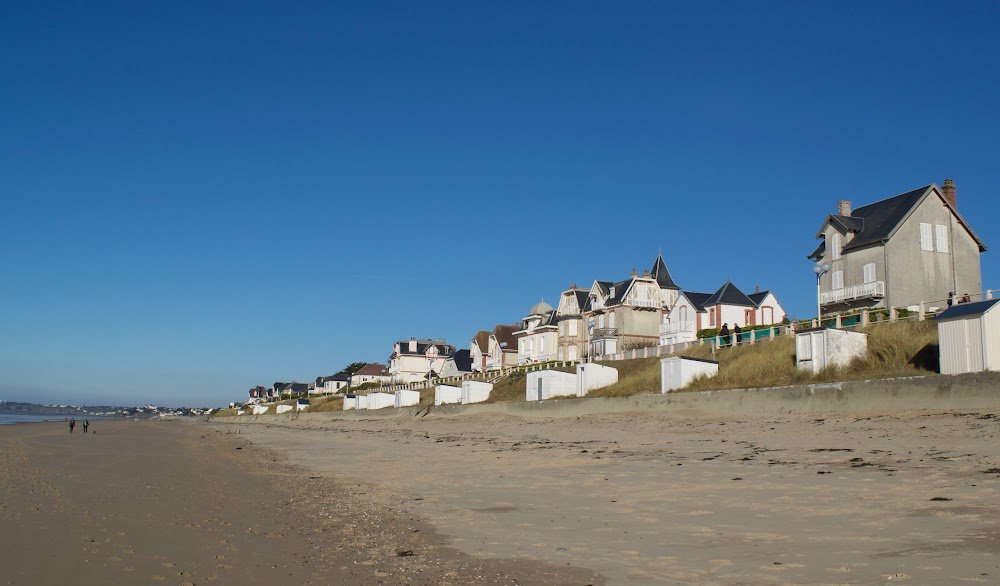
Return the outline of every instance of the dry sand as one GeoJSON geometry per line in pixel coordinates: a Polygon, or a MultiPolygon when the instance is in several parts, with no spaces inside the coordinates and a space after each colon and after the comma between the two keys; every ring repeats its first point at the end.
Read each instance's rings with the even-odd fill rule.
{"type": "Polygon", "coordinates": [[[724,415],[689,412],[600,415],[555,419],[487,415],[359,420],[301,420],[276,424],[231,422],[215,428],[273,449],[290,463],[327,476],[402,519],[426,520],[448,538],[448,544],[477,558],[542,562],[552,567],[587,568],[603,577],[522,578],[520,584],[563,583],[657,584],[690,583],[749,584],[1000,583],[1000,418],[993,409],[962,412],[901,411],[874,413],[791,415],[724,415]]]}
{"type": "Polygon", "coordinates": [[[0,584],[47,585],[167,584],[172,585],[233,584],[291,585],[296,584],[565,584],[602,583],[592,572],[569,567],[492,558],[485,560],[441,546],[443,537],[413,515],[400,514],[353,487],[349,490],[327,476],[283,464],[269,451],[251,446],[244,435],[216,432],[203,425],[174,422],[93,422],[95,434],[69,433],[64,423],[0,425],[0,584]]]}

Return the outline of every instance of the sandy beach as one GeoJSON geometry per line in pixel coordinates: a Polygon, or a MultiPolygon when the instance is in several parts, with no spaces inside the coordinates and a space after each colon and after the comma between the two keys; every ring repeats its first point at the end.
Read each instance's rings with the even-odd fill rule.
{"type": "MultiPolygon", "coordinates": [[[[291,464],[329,476],[402,518],[416,518],[433,525],[453,548],[478,559],[513,560],[589,570],[601,576],[585,580],[613,584],[664,584],[687,583],[745,584],[1000,583],[1000,433],[1000,419],[993,410],[941,411],[899,411],[777,415],[714,414],[682,409],[676,412],[613,414],[552,418],[487,415],[358,420],[307,418],[280,423],[220,424],[215,429],[273,449],[291,464]]],[[[536,583],[585,583],[571,579],[536,583]]]]}
{"type": "Polygon", "coordinates": [[[0,583],[36,586],[51,584],[159,584],[182,585],[217,584],[490,584],[601,583],[594,573],[571,567],[498,558],[482,559],[443,546],[446,538],[415,516],[401,514],[361,491],[340,484],[327,475],[287,465],[271,451],[253,447],[241,434],[213,431],[205,425],[179,422],[125,422],[94,422],[93,434],[69,433],[64,423],[0,425],[0,583]]]}

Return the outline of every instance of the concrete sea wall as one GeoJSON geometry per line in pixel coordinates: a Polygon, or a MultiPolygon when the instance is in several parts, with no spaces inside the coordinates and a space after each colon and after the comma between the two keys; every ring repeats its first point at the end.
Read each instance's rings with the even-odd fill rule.
{"type": "Polygon", "coordinates": [[[459,416],[490,413],[530,417],[571,417],[604,413],[692,411],[760,414],[882,411],[917,409],[942,410],[1000,408],[1000,373],[985,372],[972,374],[931,376],[749,389],[649,394],[618,398],[578,398],[552,399],[543,401],[429,406],[369,411],[328,412],[254,416],[248,415],[223,419],[234,422],[261,421],[400,418],[417,417],[429,414],[438,417],[459,416]]]}

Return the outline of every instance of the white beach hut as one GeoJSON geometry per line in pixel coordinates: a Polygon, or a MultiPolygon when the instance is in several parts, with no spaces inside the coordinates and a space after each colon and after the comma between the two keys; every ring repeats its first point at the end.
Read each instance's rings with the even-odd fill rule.
{"type": "Polygon", "coordinates": [[[435,385],[435,405],[440,405],[452,403],[460,403],[462,398],[462,388],[448,385],[435,385]]]}
{"type": "Polygon", "coordinates": [[[830,328],[817,328],[796,333],[796,364],[798,369],[811,371],[817,373],[830,366],[846,366],[855,358],[863,358],[867,352],[867,335],[862,333],[830,328]]]}
{"type": "Polygon", "coordinates": [[[304,399],[300,398],[301,399],[297,399],[296,406],[296,411],[304,411],[308,409],[310,405],[310,401],[308,399],[304,399]]]}
{"type": "Polygon", "coordinates": [[[261,405],[253,405],[252,415],[258,415],[266,413],[269,410],[269,406],[261,405]]]}
{"type": "Polygon", "coordinates": [[[977,372],[988,370],[1000,370],[1000,311],[997,307],[1000,299],[991,299],[983,301],[954,305],[937,316],[939,347],[939,362],[941,374],[955,374],[977,372]]]}
{"type": "Polygon", "coordinates": [[[295,406],[291,405],[284,404],[276,406],[276,413],[281,414],[286,413],[293,410],[295,406]]]}
{"type": "Polygon", "coordinates": [[[409,406],[418,405],[420,401],[420,395],[419,391],[405,390],[395,391],[395,407],[399,408],[409,406]]]}
{"type": "Polygon", "coordinates": [[[394,407],[396,398],[394,394],[376,392],[368,394],[368,409],[380,409],[388,407],[394,407]]]}
{"type": "Polygon", "coordinates": [[[578,391],[577,374],[551,370],[530,371],[527,376],[526,401],[543,400],[559,396],[576,396],[578,391]]]}
{"type": "Polygon", "coordinates": [[[349,410],[356,409],[357,404],[355,395],[348,394],[344,396],[343,403],[343,410],[349,410]]]}
{"type": "Polygon", "coordinates": [[[461,404],[479,403],[486,401],[489,397],[494,385],[490,383],[479,381],[463,381],[461,389],[461,404]]]}
{"type": "Polygon", "coordinates": [[[577,365],[577,396],[583,397],[587,395],[589,391],[609,386],[618,382],[619,378],[618,370],[614,368],[594,363],[587,363],[577,365]]]}
{"type": "Polygon", "coordinates": [[[368,395],[356,395],[354,400],[355,406],[354,408],[359,410],[368,409],[370,404],[368,395]]]}
{"type": "Polygon", "coordinates": [[[714,377],[718,372],[718,362],[716,361],[677,356],[672,356],[661,359],[661,394],[673,390],[681,389],[686,386],[695,378],[699,376],[714,377]]]}

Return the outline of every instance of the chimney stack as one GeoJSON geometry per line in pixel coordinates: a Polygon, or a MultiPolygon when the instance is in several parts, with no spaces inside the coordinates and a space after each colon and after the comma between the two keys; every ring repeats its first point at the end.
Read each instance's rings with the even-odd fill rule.
{"type": "Polygon", "coordinates": [[[956,185],[952,179],[944,179],[942,189],[942,193],[947,201],[950,203],[953,208],[957,209],[957,204],[956,185]]]}
{"type": "Polygon", "coordinates": [[[852,212],[851,206],[851,202],[848,200],[841,200],[837,202],[838,208],[838,215],[850,217],[852,212]]]}

